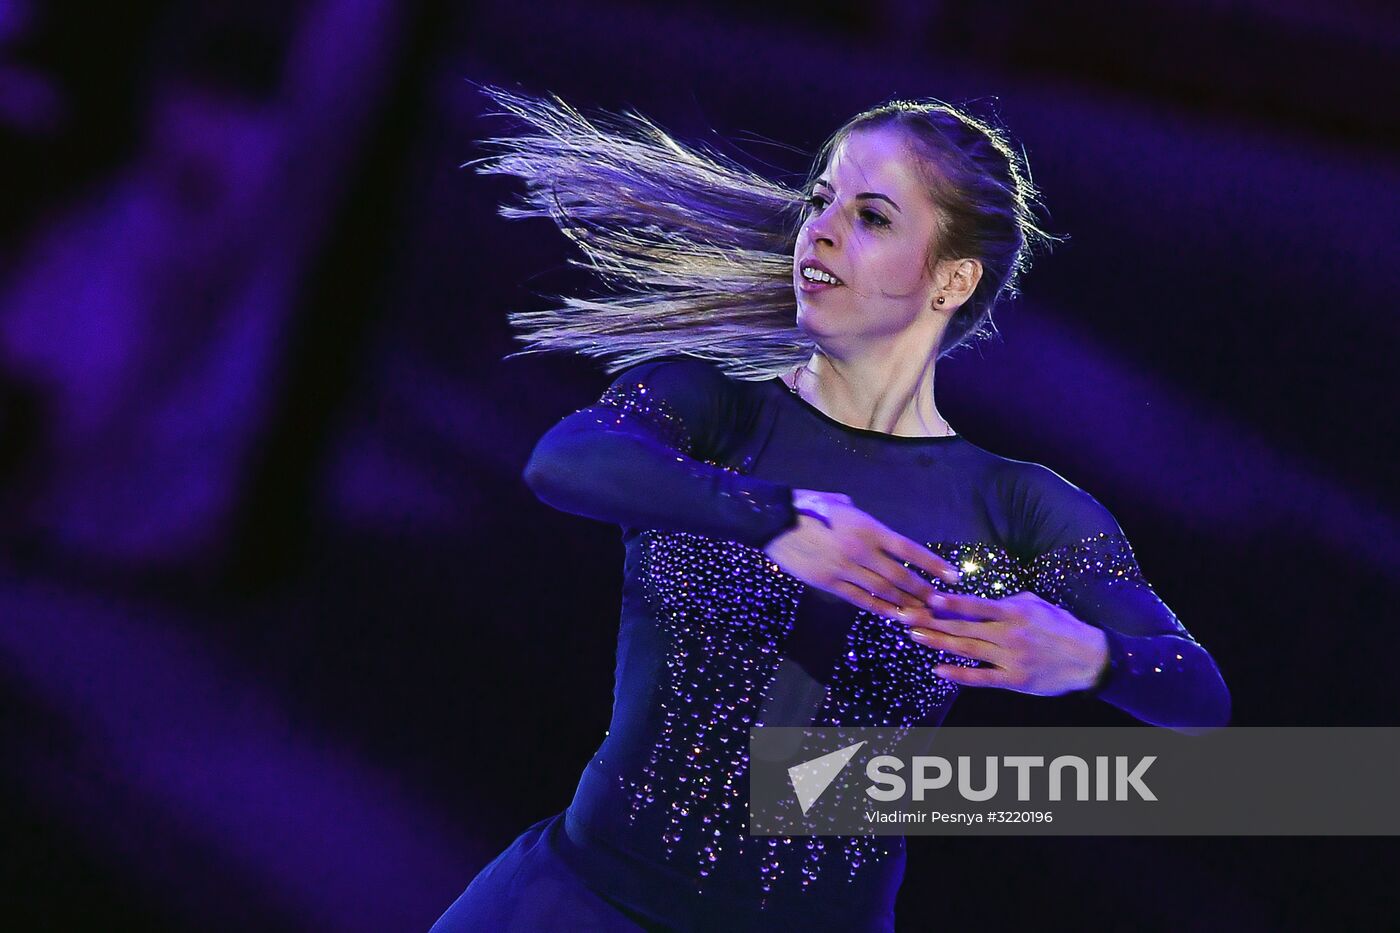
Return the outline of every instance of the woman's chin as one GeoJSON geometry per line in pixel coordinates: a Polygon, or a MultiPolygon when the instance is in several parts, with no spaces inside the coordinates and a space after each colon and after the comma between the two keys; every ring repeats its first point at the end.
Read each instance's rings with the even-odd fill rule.
{"type": "Polygon", "coordinates": [[[809,334],[816,335],[830,332],[839,326],[839,316],[833,313],[830,309],[813,307],[799,298],[797,304],[797,313],[796,322],[798,327],[809,334]]]}
{"type": "Polygon", "coordinates": [[[829,314],[812,314],[812,312],[802,312],[800,307],[797,313],[797,329],[814,340],[841,338],[847,330],[841,328],[841,324],[829,314]]]}

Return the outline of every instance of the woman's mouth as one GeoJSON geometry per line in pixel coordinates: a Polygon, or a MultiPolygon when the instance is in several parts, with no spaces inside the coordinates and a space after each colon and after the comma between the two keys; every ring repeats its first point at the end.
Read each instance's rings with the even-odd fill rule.
{"type": "Polygon", "coordinates": [[[801,264],[798,279],[798,287],[805,292],[816,292],[845,285],[842,281],[818,263],[811,261],[805,261],[801,264]]]}

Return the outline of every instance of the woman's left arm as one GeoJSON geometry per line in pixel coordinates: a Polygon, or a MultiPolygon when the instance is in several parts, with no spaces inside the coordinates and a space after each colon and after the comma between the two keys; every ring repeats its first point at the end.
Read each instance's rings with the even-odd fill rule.
{"type": "Polygon", "coordinates": [[[1097,628],[1106,642],[1107,661],[1099,676],[1085,691],[1146,722],[1169,727],[1216,727],[1228,724],[1231,708],[1230,693],[1211,654],[1197,642],[1153,590],[1140,569],[1127,538],[1119,531],[1110,531],[1052,549],[1030,561],[1031,591],[1050,608],[1068,613],[1073,620],[1097,628]]]}
{"type": "Polygon", "coordinates": [[[1036,499],[1040,528],[1048,530],[1049,546],[1028,561],[1028,590],[1000,600],[942,593],[929,601],[932,625],[928,639],[913,635],[923,644],[991,663],[994,667],[939,666],[939,675],[972,686],[997,686],[1043,696],[1079,692],[1099,698],[1145,722],[1188,732],[1227,725],[1230,717],[1231,695],[1212,656],[1196,641],[1145,580],[1128,540],[1110,513],[1086,493],[1051,473],[1061,486],[1036,499]]]}

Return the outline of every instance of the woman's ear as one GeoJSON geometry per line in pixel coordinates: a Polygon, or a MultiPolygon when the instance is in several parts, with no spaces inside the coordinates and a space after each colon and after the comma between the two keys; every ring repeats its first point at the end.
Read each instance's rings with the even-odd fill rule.
{"type": "Polygon", "coordinates": [[[971,297],[981,279],[983,270],[981,262],[977,259],[968,258],[957,260],[944,260],[939,265],[939,273],[936,279],[940,287],[940,295],[934,297],[933,307],[936,310],[955,310],[971,297]]]}
{"type": "Polygon", "coordinates": [[[983,270],[981,262],[976,259],[969,258],[956,261],[951,280],[949,290],[958,296],[960,304],[968,299],[975,290],[982,276],[983,270]]]}

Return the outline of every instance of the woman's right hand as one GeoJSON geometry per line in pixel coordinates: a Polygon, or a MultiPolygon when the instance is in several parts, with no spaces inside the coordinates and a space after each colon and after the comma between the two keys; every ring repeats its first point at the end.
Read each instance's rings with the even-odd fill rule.
{"type": "Polygon", "coordinates": [[[794,488],[793,505],[798,514],[797,524],[768,542],[763,552],[789,575],[861,608],[885,617],[910,622],[929,614],[926,598],[937,590],[904,562],[954,584],[961,576],[953,565],[923,545],[896,532],[854,505],[849,495],[794,488]]]}

